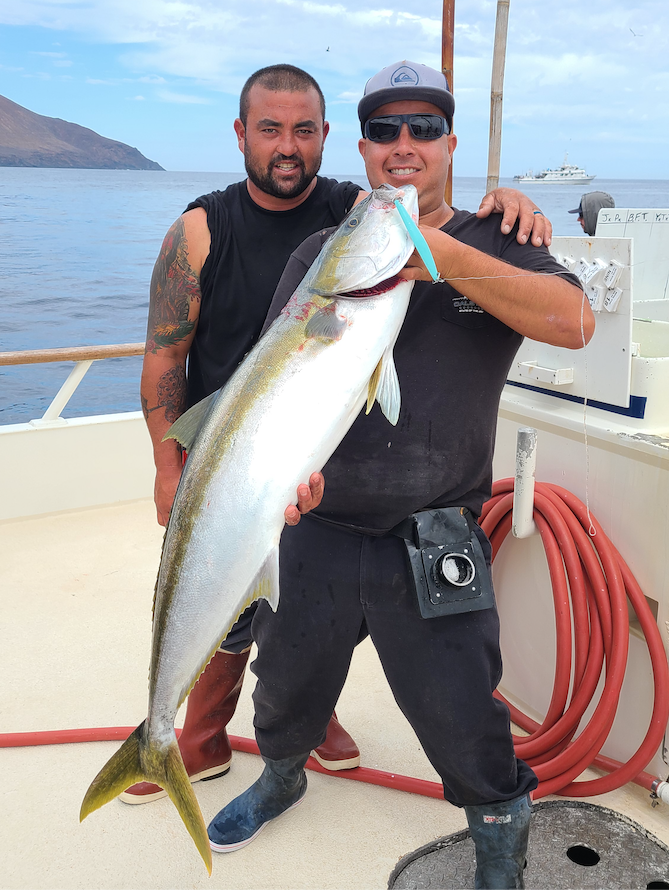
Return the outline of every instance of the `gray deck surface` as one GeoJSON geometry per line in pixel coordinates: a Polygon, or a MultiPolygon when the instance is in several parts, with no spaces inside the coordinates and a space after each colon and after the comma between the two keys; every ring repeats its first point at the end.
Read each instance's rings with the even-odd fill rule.
{"type": "MultiPolygon", "coordinates": [[[[133,807],[114,801],[78,824],[79,806],[89,783],[119,744],[107,742],[41,747],[0,749],[0,888],[232,888],[236,890],[384,888],[399,859],[419,847],[466,828],[463,812],[441,801],[309,772],[309,791],[303,804],[268,827],[251,846],[233,854],[214,856],[213,875],[210,879],[170,800],[133,807]]],[[[152,597],[162,538],[150,500],[0,524],[0,668],[0,731],[9,732],[137,724],[145,717],[152,597]]],[[[361,747],[362,765],[436,781],[435,774],[391,696],[373,647],[367,640],[356,650],[350,675],[338,705],[338,715],[361,747]]],[[[235,753],[231,772],[224,778],[194,786],[206,821],[259,776],[261,763],[257,756],[235,753]]],[[[593,801],[624,812],[669,844],[669,807],[651,809],[646,791],[631,786],[593,801]]],[[[253,734],[251,696],[254,676],[248,675],[230,732],[251,738],[253,734]]]]}

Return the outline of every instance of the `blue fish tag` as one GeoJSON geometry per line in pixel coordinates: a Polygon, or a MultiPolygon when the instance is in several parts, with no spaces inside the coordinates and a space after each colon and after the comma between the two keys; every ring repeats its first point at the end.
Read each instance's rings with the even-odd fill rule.
{"type": "Polygon", "coordinates": [[[432,278],[434,283],[441,281],[436,265],[428,244],[418,227],[409,214],[403,205],[400,199],[395,199],[394,203],[417,251],[432,278]]]}

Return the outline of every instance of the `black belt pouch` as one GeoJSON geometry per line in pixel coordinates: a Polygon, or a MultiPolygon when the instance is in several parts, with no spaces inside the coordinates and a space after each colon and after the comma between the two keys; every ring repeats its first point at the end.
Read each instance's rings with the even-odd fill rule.
{"type": "Polygon", "coordinates": [[[450,507],[416,512],[390,531],[404,540],[414,581],[420,612],[424,619],[492,608],[495,603],[490,574],[479,538],[474,530],[476,523],[468,508],[450,507]]]}

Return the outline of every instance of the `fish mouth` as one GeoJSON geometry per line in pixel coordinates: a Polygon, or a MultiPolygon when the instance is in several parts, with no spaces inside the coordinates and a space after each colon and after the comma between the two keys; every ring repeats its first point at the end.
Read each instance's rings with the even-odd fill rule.
{"type": "Polygon", "coordinates": [[[404,280],[400,276],[396,274],[382,281],[371,287],[367,288],[343,292],[336,296],[343,298],[366,298],[380,295],[391,290],[404,280]]]}

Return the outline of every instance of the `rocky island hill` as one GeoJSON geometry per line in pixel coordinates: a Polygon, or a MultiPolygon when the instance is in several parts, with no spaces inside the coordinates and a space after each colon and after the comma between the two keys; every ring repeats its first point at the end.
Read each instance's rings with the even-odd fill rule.
{"type": "Polygon", "coordinates": [[[85,127],[59,119],[36,114],[0,95],[0,167],[24,167],[164,170],[159,164],[144,157],[138,150],[123,143],[104,137],[85,127]]]}

